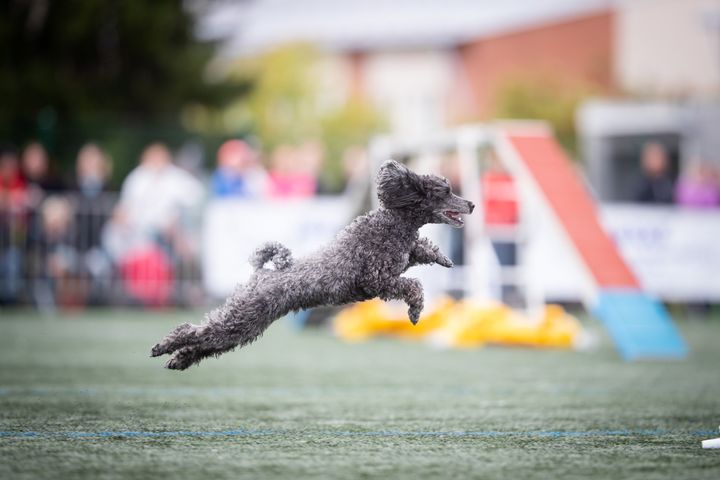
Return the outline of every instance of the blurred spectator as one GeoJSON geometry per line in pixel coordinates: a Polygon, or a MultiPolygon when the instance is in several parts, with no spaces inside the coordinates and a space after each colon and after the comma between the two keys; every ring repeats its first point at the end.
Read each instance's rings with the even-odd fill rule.
{"type": "MultiPolygon", "coordinates": [[[[496,156],[491,155],[489,159],[489,167],[482,177],[482,185],[484,221],[490,237],[492,246],[501,267],[512,267],[518,264],[517,254],[516,229],[518,224],[519,214],[518,196],[513,177],[509,174],[496,156]]],[[[518,294],[516,284],[503,284],[501,288],[502,301],[513,306],[519,306],[518,294]]]]}
{"type": "Polygon", "coordinates": [[[27,216],[28,228],[27,232],[28,238],[28,248],[32,250],[40,247],[42,232],[41,220],[38,215],[40,206],[49,194],[62,191],[64,186],[50,170],[49,158],[46,150],[39,142],[32,142],[26,146],[23,152],[21,162],[21,170],[28,189],[27,201],[29,210],[27,216]]]}
{"type": "Polygon", "coordinates": [[[84,196],[88,198],[95,198],[105,191],[106,183],[109,177],[111,166],[110,162],[104,151],[96,143],[86,143],[80,150],[76,159],[75,172],[75,190],[80,192],[84,196]]]}
{"type": "Polygon", "coordinates": [[[635,200],[642,203],[661,204],[668,204],[673,202],[674,194],[674,188],[673,181],[670,176],[667,151],[662,144],[655,142],[651,142],[644,145],[641,160],[642,176],[638,182],[636,190],[635,200]]]}
{"type": "Polygon", "coordinates": [[[323,147],[317,141],[308,141],[299,146],[282,145],[276,148],[272,155],[268,186],[268,195],[272,198],[300,198],[313,196],[317,191],[318,185],[317,176],[324,157],[323,147]]]}
{"type": "Polygon", "coordinates": [[[197,140],[190,140],[183,143],[176,153],[176,162],[177,166],[191,175],[203,183],[206,183],[207,177],[204,167],[204,151],[202,146],[197,140]]]}
{"type": "Polygon", "coordinates": [[[516,226],[518,222],[518,200],[513,178],[502,166],[498,161],[495,161],[483,176],[482,181],[482,188],[484,200],[484,216],[485,224],[489,226],[516,226]]]}
{"type": "Polygon", "coordinates": [[[40,275],[37,275],[33,291],[36,302],[41,308],[52,308],[55,304],[68,305],[78,305],[83,301],[80,297],[73,279],[78,267],[78,255],[73,242],[73,210],[71,204],[66,198],[51,194],[42,204],[40,209],[41,233],[37,258],[40,262],[39,269],[40,275]]]}
{"type": "Polygon", "coordinates": [[[105,153],[95,143],[88,143],[81,148],[76,160],[74,188],[75,194],[75,210],[77,237],[77,245],[80,250],[85,252],[100,245],[100,238],[105,218],[110,208],[107,200],[103,195],[106,191],[106,185],[110,172],[110,163],[105,153]]]}
{"type": "Polygon", "coordinates": [[[30,203],[31,208],[36,208],[48,193],[62,191],[64,187],[63,183],[51,172],[48,155],[46,150],[39,142],[32,142],[25,147],[22,156],[22,173],[27,184],[30,195],[30,203]]]}
{"type": "MultiPolygon", "coordinates": [[[[134,299],[148,305],[164,305],[169,297],[169,289],[173,282],[174,268],[187,272],[200,272],[197,263],[197,240],[192,234],[197,230],[191,223],[204,195],[202,184],[190,174],[173,164],[170,150],[164,144],[156,143],[146,147],[141,156],[140,165],[133,170],[124,181],[121,192],[119,205],[104,237],[109,249],[121,270],[126,290],[134,299]]],[[[197,297],[193,292],[178,292],[179,298],[197,297]]]]}
{"type": "Polygon", "coordinates": [[[18,237],[24,235],[23,220],[23,215],[26,202],[26,187],[20,173],[18,156],[13,146],[0,146],[0,304],[17,301],[21,290],[22,273],[22,258],[20,244],[23,239],[18,237]]]}
{"type": "Polygon", "coordinates": [[[147,147],[142,153],[140,163],[126,178],[121,188],[120,203],[132,225],[153,238],[168,234],[182,221],[182,216],[199,206],[204,196],[202,184],[188,173],[173,164],[170,151],[164,144],[156,143],[147,147]]]}
{"type": "Polygon", "coordinates": [[[720,185],[717,177],[711,166],[698,160],[690,162],[685,172],[678,181],[675,194],[677,203],[685,207],[704,208],[720,206],[720,185]]]}
{"type": "Polygon", "coordinates": [[[75,212],[74,233],[74,244],[78,252],[80,263],[77,280],[80,289],[87,297],[87,301],[92,304],[99,304],[104,302],[108,292],[112,266],[108,257],[101,246],[101,237],[104,225],[113,207],[114,198],[106,194],[106,183],[110,175],[111,165],[107,155],[97,144],[89,143],[81,147],[76,160],[74,189],[75,212]]]}
{"type": "Polygon", "coordinates": [[[148,245],[134,251],[123,259],[119,266],[120,274],[124,284],[125,290],[133,300],[146,306],[157,307],[166,305],[170,299],[177,276],[172,264],[165,252],[156,245],[148,245]]]}
{"type": "Polygon", "coordinates": [[[212,178],[212,186],[213,194],[218,197],[256,197],[262,194],[265,187],[266,175],[259,163],[257,154],[246,142],[239,140],[229,140],[222,144],[218,151],[217,156],[218,167],[212,178]]]}
{"type": "Polygon", "coordinates": [[[133,227],[126,212],[120,204],[113,211],[111,216],[102,231],[102,240],[101,244],[104,251],[108,253],[114,263],[120,264],[123,259],[130,255],[133,251],[144,248],[151,242],[147,235],[138,229],[133,227]]]}
{"type": "Polygon", "coordinates": [[[17,153],[13,146],[0,146],[0,214],[4,221],[9,221],[8,215],[21,211],[26,202],[27,187],[25,182],[21,175],[17,153]]]}

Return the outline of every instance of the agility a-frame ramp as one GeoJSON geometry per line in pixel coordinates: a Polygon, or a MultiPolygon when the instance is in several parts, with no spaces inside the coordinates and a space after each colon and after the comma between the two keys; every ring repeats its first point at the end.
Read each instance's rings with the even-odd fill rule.
{"type": "Polygon", "coordinates": [[[524,188],[533,190],[532,194],[538,203],[537,208],[544,209],[562,233],[583,271],[583,300],[587,309],[605,325],[623,358],[629,360],[653,358],[683,358],[687,353],[687,349],[664,305],[644,292],[637,279],[600,223],[595,203],[573,165],[548,128],[541,123],[514,124],[498,125],[494,130],[494,144],[503,162],[524,188]]]}
{"type": "MultiPolygon", "coordinates": [[[[411,140],[385,136],[377,137],[370,145],[371,172],[373,176],[383,161],[389,158],[437,156],[437,152],[455,151],[460,165],[462,195],[481,205],[480,177],[483,158],[489,150],[494,151],[498,158],[515,180],[523,210],[529,210],[521,217],[530,217],[531,223],[540,223],[553,232],[552,238],[557,240],[554,251],[560,264],[576,266],[578,286],[586,309],[605,324],[622,357],[628,360],[651,358],[683,358],[687,353],[687,349],[666,309],[660,302],[646,294],[614,243],[601,225],[595,203],[584,185],[580,174],[557,142],[548,126],[541,122],[510,122],[491,125],[468,125],[411,140]]],[[[466,258],[472,259],[476,257],[472,252],[479,245],[475,238],[482,233],[482,209],[478,208],[476,214],[468,218],[465,230],[466,258]]],[[[544,300],[540,283],[530,274],[525,280],[527,302],[530,312],[544,300]]],[[[482,294],[481,283],[474,276],[479,265],[470,264],[473,275],[465,278],[475,278],[466,289],[470,295],[482,294]]],[[[531,226],[527,235],[533,236],[531,226]]]]}

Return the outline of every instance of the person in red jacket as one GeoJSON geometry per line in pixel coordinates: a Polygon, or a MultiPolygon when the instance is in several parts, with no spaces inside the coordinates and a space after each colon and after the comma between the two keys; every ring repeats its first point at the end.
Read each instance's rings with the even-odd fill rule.
{"type": "Polygon", "coordinates": [[[4,146],[0,148],[0,212],[3,216],[11,214],[16,214],[24,209],[26,201],[27,187],[20,171],[17,152],[12,146],[4,146]]]}
{"type": "Polygon", "coordinates": [[[13,146],[0,146],[0,304],[17,302],[22,288],[21,281],[21,274],[23,266],[22,251],[25,234],[25,218],[27,199],[27,189],[20,172],[18,154],[13,146]]]}
{"type": "MultiPolygon", "coordinates": [[[[493,158],[490,163],[490,167],[482,176],[482,191],[484,210],[484,220],[492,245],[501,267],[511,267],[517,265],[517,245],[514,239],[514,230],[519,220],[519,214],[518,199],[514,179],[503,167],[497,159],[493,158]]],[[[502,293],[502,300],[507,303],[513,303],[518,291],[515,286],[503,284],[501,289],[502,293]]]]}
{"type": "Polygon", "coordinates": [[[517,225],[518,221],[518,201],[513,177],[500,167],[495,167],[484,174],[482,178],[482,189],[484,201],[485,224],[489,227],[512,227],[517,225]]]}

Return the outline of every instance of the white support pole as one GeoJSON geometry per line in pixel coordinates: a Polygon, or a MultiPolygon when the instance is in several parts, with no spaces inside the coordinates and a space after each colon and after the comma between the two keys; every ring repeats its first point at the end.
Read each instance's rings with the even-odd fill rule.
{"type": "Polygon", "coordinates": [[[472,281],[472,276],[482,267],[477,262],[477,250],[482,239],[482,227],[484,219],[484,214],[482,206],[481,183],[479,163],[479,150],[488,140],[487,132],[480,126],[468,126],[458,130],[455,139],[457,147],[457,156],[460,168],[461,194],[476,205],[475,213],[466,217],[465,236],[465,250],[464,255],[467,264],[464,270],[463,284],[471,287],[466,289],[471,296],[487,297],[488,292],[486,291],[487,285],[483,285],[479,282],[472,281]]]}

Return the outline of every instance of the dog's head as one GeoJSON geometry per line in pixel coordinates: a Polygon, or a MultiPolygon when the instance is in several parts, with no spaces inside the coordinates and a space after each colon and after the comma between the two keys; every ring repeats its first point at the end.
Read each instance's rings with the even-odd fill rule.
{"type": "Polygon", "coordinates": [[[453,194],[449,182],[444,178],[433,175],[419,175],[411,171],[403,165],[393,160],[388,160],[381,166],[377,178],[377,186],[378,198],[385,209],[400,210],[405,209],[410,211],[425,223],[444,223],[460,229],[464,224],[461,214],[471,214],[474,208],[473,203],[453,194]]]}

